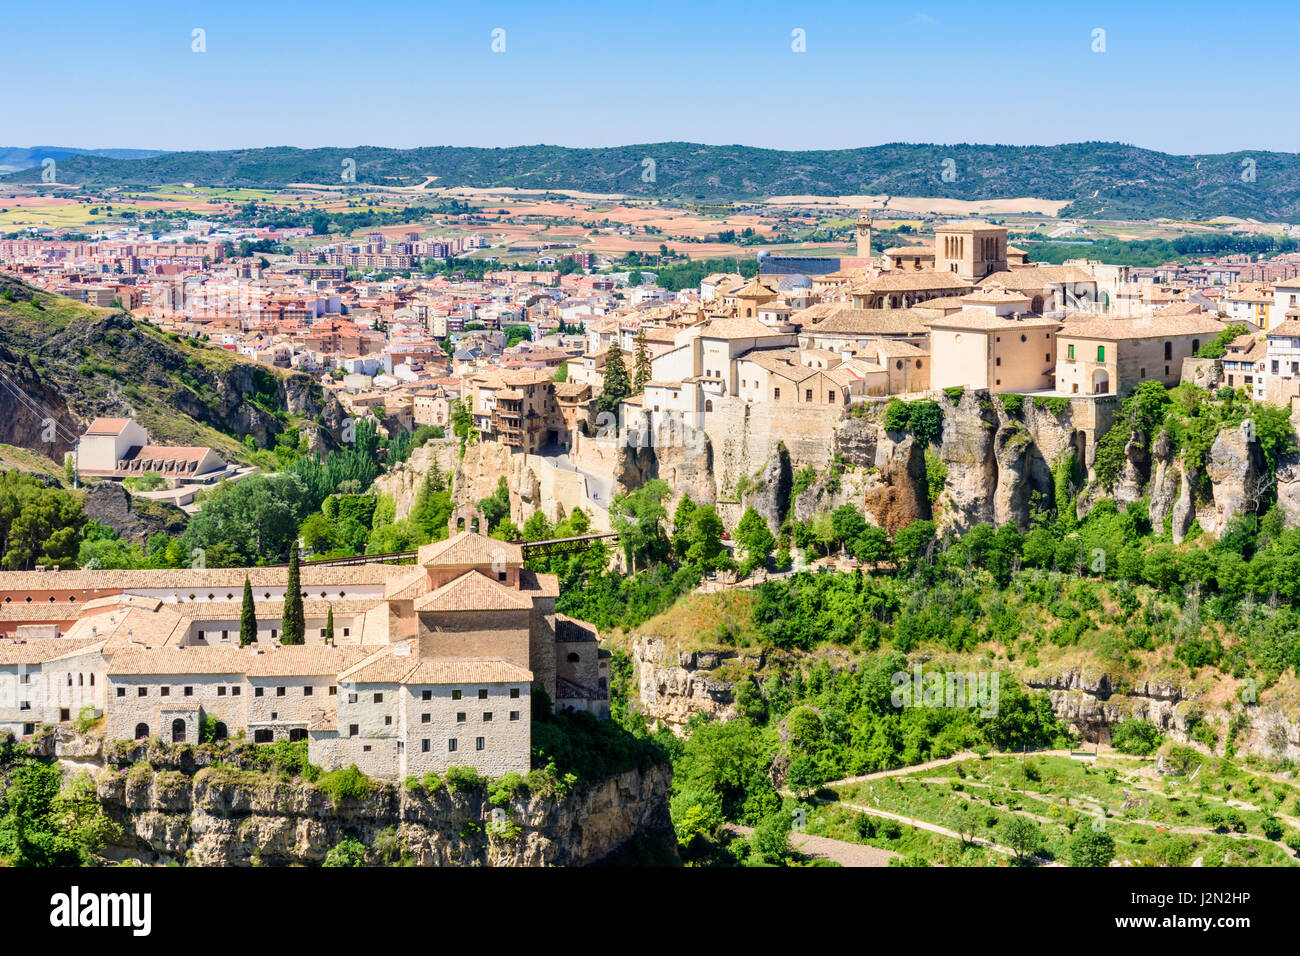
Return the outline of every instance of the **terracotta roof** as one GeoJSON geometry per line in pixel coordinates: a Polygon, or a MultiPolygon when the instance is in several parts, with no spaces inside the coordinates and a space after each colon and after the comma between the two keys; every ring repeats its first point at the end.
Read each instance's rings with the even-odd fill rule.
{"type": "Polygon", "coordinates": [[[297,645],[293,646],[276,646],[261,653],[254,653],[248,648],[242,649],[246,657],[246,674],[250,677],[277,677],[337,675],[374,653],[370,647],[352,646],[297,645]]]}
{"type": "Polygon", "coordinates": [[[802,334],[883,335],[924,335],[926,331],[925,324],[926,316],[912,309],[858,309],[848,306],[840,305],[818,323],[804,326],[802,334]]]}
{"type": "Polygon", "coordinates": [[[108,675],[161,675],[203,674],[224,675],[244,674],[252,659],[252,653],[247,649],[232,647],[213,647],[195,646],[183,648],[179,647],[124,649],[113,654],[107,669],[108,675]]]}
{"type": "Polygon", "coordinates": [[[713,319],[703,326],[699,334],[701,338],[739,339],[746,338],[758,338],[779,335],[785,333],[779,333],[754,319],[746,318],[728,318],[726,319],[713,319]]]}
{"type": "Polygon", "coordinates": [[[896,271],[884,273],[852,289],[853,294],[867,294],[877,292],[912,291],[926,291],[943,289],[966,290],[971,288],[971,284],[962,279],[954,273],[929,271],[911,272],[896,271]]]}
{"type": "Polygon", "coordinates": [[[42,664],[62,658],[102,648],[104,640],[78,640],[66,638],[42,638],[28,640],[0,639],[0,665],[42,664]]]}
{"type": "Polygon", "coordinates": [[[413,685],[430,684],[516,683],[531,684],[534,675],[528,669],[504,660],[492,659],[463,659],[457,660],[441,659],[427,660],[417,661],[417,665],[402,678],[401,683],[413,685]]]}
{"type": "Polygon", "coordinates": [[[531,596],[502,585],[478,571],[470,570],[439,588],[416,599],[413,606],[416,611],[431,611],[450,612],[513,609],[532,609],[531,596]]]}
{"type": "Polygon", "coordinates": [[[518,565],[523,563],[522,550],[519,545],[465,530],[450,538],[419,547],[417,563],[425,567],[460,567],[506,565],[518,565]]]}
{"type": "Polygon", "coordinates": [[[91,424],[85,433],[87,435],[102,435],[115,436],[121,433],[124,428],[132,422],[130,418],[109,418],[101,417],[93,420],[91,424]]]}
{"type": "Polygon", "coordinates": [[[1116,340],[1129,340],[1193,334],[1216,335],[1228,327],[1224,323],[1204,315],[1163,316],[1156,314],[1150,317],[1131,319],[1092,318],[1066,324],[1061,330],[1062,337],[1116,340]]]}

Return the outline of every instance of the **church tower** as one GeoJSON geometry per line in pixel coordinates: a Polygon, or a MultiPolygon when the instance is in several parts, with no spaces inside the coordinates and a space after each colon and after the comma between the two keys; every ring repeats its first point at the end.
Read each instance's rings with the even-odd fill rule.
{"type": "Polygon", "coordinates": [[[860,215],[856,222],[857,257],[867,259],[871,258],[871,239],[873,220],[865,215],[860,215]]]}

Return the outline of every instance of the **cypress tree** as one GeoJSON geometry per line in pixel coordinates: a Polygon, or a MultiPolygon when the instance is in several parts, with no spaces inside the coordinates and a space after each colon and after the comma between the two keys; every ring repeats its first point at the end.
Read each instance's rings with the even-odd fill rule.
{"type": "Polygon", "coordinates": [[[253,595],[249,578],[246,576],[244,586],[240,625],[240,646],[247,646],[257,640],[257,623],[253,595]]]}
{"type": "Polygon", "coordinates": [[[327,645],[334,645],[334,622],[332,608],[331,604],[327,610],[327,618],[325,632],[325,640],[327,645]]]}
{"type": "Polygon", "coordinates": [[[647,383],[651,380],[651,366],[644,326],[638,332],[636,340],[635,365],[632,392],[637,393],[643,392],[647,383]]]}
{"type": "Polygon", "coordinates": [[[294,541],[291,549],[289,570],[282,618],[281,645],[300,645],[304,643],[305,635],[305,625],[300,580],[298,543],[294,541]]]}

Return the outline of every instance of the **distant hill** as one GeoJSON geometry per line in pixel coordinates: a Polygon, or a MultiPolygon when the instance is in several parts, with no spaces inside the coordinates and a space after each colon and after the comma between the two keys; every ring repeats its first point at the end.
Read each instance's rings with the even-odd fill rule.
{"type": "MultiPolygon", "coordinates": [[[[1049,146],[894,144],[846,150],[792,151],[673,142],[595,149],[538,145],[506,148],[434,147],[403,149],[364,147],[305,149],[285,147],[213,152],[174,152],[133,160],[81,154],[59,162],[59,182],[99,185],[156,185],[181,181],[213,186],[276,187],[295,182],[340,184],[345,160],[353,160],[359,184],[415,186],[434,176],[439,185],[583,190],[676,198],[736,201],[791,194],[881,194],[979,200],[1031,197],[1071,201],[1062,215],[1099,218],[1209,218],[1221,215],[1300,223],[1300,155],[1257,151],[1198,156],[1177,156],[1115,143],[1094,142],[1049,146]]],[[[39,182],[38,167],[0,177],[0,182],[39,182]]]]}
{"type": "Polygon", "coordinates": [[[163,151],[157,150],[129,149],[85,149],[73,147],[34,146],[32,147],[0,147],[0,170],[13,171],[23,170],[40,166],[45,158],[50,158],[59,163],[72,156],[84,155],[115,159],[138,159],[161,155],[163,151]]]}

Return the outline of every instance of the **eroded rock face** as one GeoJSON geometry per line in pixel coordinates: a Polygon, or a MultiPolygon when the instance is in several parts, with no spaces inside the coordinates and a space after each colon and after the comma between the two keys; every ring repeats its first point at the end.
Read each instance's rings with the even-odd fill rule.
{"type": "Polygon", "coordinates": [[[751,506],[763,517],[773,535],[778,534],[788,509],[792,482],[792,472],[789,455],[784,446],[780,446],[768,460],[757,479],[757,484],[743,494],[741,513],[751,506]]]}
{"type": "Polygon", "coordinates": [[[1195,489],[1199,481],[1199,474],[1194,469],[1184,469],[1180,474],[1178,495],[1171,510],[1171,529],[1174,543],[1182,543],[1196,518],[1195,499],[1195,489]]]}
{"type": "Polygon", "coordinates": [[[334,802],[327,793],[303,782],[257,781],[252,777],[211,770],[193,776],[177,771],[101,770],[96,780],[97,795],[110,817],[124,827],[126,853],[150,862],[175,860],[206,866],[318,864],[347,835],[372,847],[381,831],[392,831],[402,853],[419,866],[573,866],[594,863],[640,833],[671,832],[667,803],[672,767],[663,764],[616,775],[595,785],[576,787],[564,796],[519,795],[503,808],[513,828],[502,835],[487,830],[493,808],[483,788],[453,794],[444,786],[432,793],[388,784],[376,785],[367,797],[334,802]]]}
{"type": "Polygon", "coordinates": [[[765,661],[761,651],[740,652],[726,650],[691,652],[669,651],[661,638],[645,637],[633,646],[633,655],[639,694],[639,709],[648,719],[659,722],[680,734],[691,717],[700,712],[719,720],[731,719],[737,712],[733,697],[734,683],[706,673],[727,662],[738,662],[755,670],[761,669],[765,661]]]}
{"type": "Polygon", "coordinates": [[[1125,447],[1124,454],[1124,464],[1109,495],[1115,500],[1118,509],[1122,511],[1129,504],[1141,499],[1150,476],[1151,461],[1147,449],[1146,436],[1141,432],[1133,432],[1125,447]]]}
{"type": "Polygon", "coordinates": [[[1199,512],[1198,517],[1204,530],[1216,534],[1221,533],[1234,516],[1257,509],[1260,478],[1263,462],[1258,443],[1252,440],[1242,428],[1225,428],[1219,432],[1207,455],[1205,471],[1212,485],[1213,502],[1199,512]]]}
{"type": "Polygon", "coordinates": [[[426,476],[435,463],[442,474],[449,481],[459,465],[458,440],[451,438],[439,440],[434,439],[413,450],[408,459],[377,478],[374,483],[375,493],[392,497],[395,505],[395,520],[399,521],[408,517],[418,497],[426,476]]]}
{"type": "Polygon", "coordinates": [[[1027,430],[1017,424],[1007,424],[999,428],[994,437],[994,454],[996,465],[997,482],[993,498],[993,520],[996,525],[1013,524],[1022,532],[1027,531],[1030,525],[1030,495],[1033,485],[1031,474],[1032,467],[1033,441],[1027,430]]]}
{"type": "Polygon", "coordinates": [[[892,534],[916,520],[931,518],[931,511],[927,490],[925,457],[921,445],[912,436],[894,436],[881,430],[876,446],[875,462],[877,482],[867,490],[862,499],[862,507],[873,522],[885,528],[892,534]]]}
{"type": "Polygon", "coordinates": [[[945,484],[935,508],[940,529],[960,534],[981,523],[992,523],[995,517],[994,494],[997,487],[997,464],[994,441],[998,423],[991,404],[981,400],[980,394],[967,389],[956,404],[946,398],[940,402],[944,417],[942,439],[934,450],[947,469],[945,484]]]}
{"type": "Polygon", "coordinates": [[[1152,453],[1155,464],[1155,472],[1151,484],[1151,496],[1149,508],[1149,515],[1153,526],[1158,532],[1163,529],[1165,520],[1172,514],[1174,505],[1178,498],[1182,478],[1181,469],[1174,461],[1172,446],[1166,433],[1162,430],[1153,444],[1152,453]]]}
{"type": "Polygon", "coordinates": [[[175,536],[183,533],[189,517],[184,511],[172,504],[134,497],[120,483],[112,481],[100,481],[87,486],[83,503],[88,518],[112,528],[122,539],[143,545],[153,535],[159,533],[175,536]]]}
{"type": "Polygon", "coordinates": [[[1292,453],[1282,458],[1276,471],[1277,487],[1277,504],[1283,515],[1286,527],[1291,528],[1300,526],[1300,453],[1292,453]]]}

